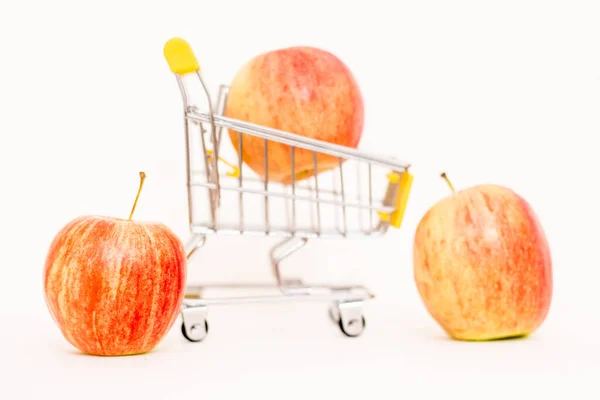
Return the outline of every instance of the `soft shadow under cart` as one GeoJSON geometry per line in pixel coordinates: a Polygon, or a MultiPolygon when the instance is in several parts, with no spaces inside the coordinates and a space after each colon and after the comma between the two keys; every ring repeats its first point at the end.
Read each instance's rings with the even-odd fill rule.
{"type": "MultiPolygon", "coordinates": [[[[182,332],[185,338],[194,342],[203,340],[208,332],[207,311],[209,306],[253,302],[317,300],[329,303],[331,317],[345,335],[352,337],[360,335],[366,327],[362,309],[365,301],[373,298],[373,294],[364,286],[310,285],[283,277],[280,267],[282,261],[303,247],[310,240],[325,239],[373,238],[383,236],[390,227],[400,228],[413,178],[408,169],[410,165],[390,157],[369,153],[226,117],[223,113],[227,99],[228,87],[222,84],[215,102],[211,98],[193,51],[187,42],[180,38],[173,38],[164,45],[164,55],[177,81],[183,100],[183,117],[185,134],[188,216],[191,235],[186,244],[188,261],[204,246],[209,236],[225,235],[278,237],[282,240],[272,248],[270,256],[276,294],[246,295],[207,297],[203,295],[205,287],[188,285],[182,309],[182,332]],[[264,141],[264,161],[268,163],[268,143],[277,142],[287,145],[291,154],[291,175],[294,176],[294,154],[299,151],[312,152],[316,170],[317,154],[321,153],[339,158],[339,167],[329,172],[287,185],[256,178],[235,152],[236,162],[227,162],[221,155],[223,130],[236,131],[242,144],[242,135],[252,135],[264,141]],[[375,197],[374,189],[376,177],[384,177],[383,196],[375,197]],[[194,93],[199,93],[205,106],[204,112],[192,98],[194,93]],[[206,206],[206,217],[201,217],[202,204],[206,206]],[[377,167],[385,171],[376,175],[377,167]],[[198,92],[190,90],[195,83],[198,92]]],[[[239,287],[233,282],[225,285],[239,287]]]]}

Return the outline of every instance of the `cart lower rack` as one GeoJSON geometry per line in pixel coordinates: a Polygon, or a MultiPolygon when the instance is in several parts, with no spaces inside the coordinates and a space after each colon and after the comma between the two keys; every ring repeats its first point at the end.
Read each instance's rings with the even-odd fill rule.
{"type": "MultiPolygon", "coordinates": [[[[181,38],[173,38],[165,43],[164,54],[171,70],[175,75],[183,100],[183,113],[186,149],[186,169],[188,216],[191,235],[186,244],[188,261],[206,244],[208,236],[226,235],[280,237],[282,241],[272,248],[270,257],[276,295],[218,297],[208,298],[203,295],[206,286],[187,285],[182,311],[182,335],[192,342],[204,340],[208,332],[207,312],[209,306],[258,302],[313,300],[330,303],[330,315],[345,335],[353,337],[361,334],[366,326],[362,310],[364,302],[374,297],[367,288],[360,286],[311,285],[284,278],[279,264],[314,239],[339,239],[381,237],[390,227],[400,228],[413,179],[408,164],[391,158],[317,140],[295,134],[226,117],[223,113],[227,99],[228,87],[222,85],[214,104],[200,72],[200,67],[189,44],[181,38]],[[237,133],[239,146],[243,146],[245,134],[264,141],[264,162],[267,167],[269,160],[269,143],[288,145],[291,156],[291,177],[295,176],[294,161],[295,154],[312,152],[315,171],[319,154],[339,158],[337,168],[301,181],[284,185],[269,181],[268,175],[259,179],[250,170],[245,171],[240,149],[239,153],[231,152],[238,162],[228,162],[221,154],[223,129],[237,133]],[[193,100],[191,84],[196,84],[207,111],[203,112],[193,100]],[[385,177],[386,189],[380,197],[373,196],[376,178],[385,177]],[[375,168],[383,168],[386,173],[374,174],[375,168]],[[356,168],[350,173],[352,162],[356,168]]],[[[245,289],[248,285],[230,283],[228,287],[245,289]]]]}

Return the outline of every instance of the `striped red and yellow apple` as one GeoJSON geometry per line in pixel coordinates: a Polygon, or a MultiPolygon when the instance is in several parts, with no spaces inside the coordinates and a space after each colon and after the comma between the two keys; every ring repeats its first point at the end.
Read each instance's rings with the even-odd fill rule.
{"type": "MultiPolygon", "coordinates": [[[[224,115],[229,117],[331,143],[356,148],[361,138],[364,124],[364,106],[360,89],[350,70],[339,58],[327,51],[313,47],[298,46],[274,50],[256,56],[243,65],[230,84],[224,115]]],[[[313,152],[295,147],[293,163],[290,145],[268,141],[268,165],[265,169],[265,140],[244,133],[240,150],[239,132],[229,129],[229,136],[238,154],[246,164],[263,179],[286,184],[292,182],[292,163],[294,167],[294,181],[300,181],[339,166],[341,161],[336,157],[319,153],[317,159],[317,169],[314,168],[313,152]]]]}
{"type": "MultiPolygon", "coordinates": [[[[186,276],[186,258],[182,242],[168,227],[161,223],[136,221],[131,219],[135,206],[135,202],[129,219],[100,216],[81,216],[67,223],[55,236],[48,251],[43,274],[44,293],[47,306],[56,324],[67,341],[84,353],[103,356],[120,356],[146,353],[155,348],[168,332],[176,319],[183,300],[186,276]]],[[[140,191],[145,176],[142,172],[140,191]]]]}
{"type": "Polygon", "coordinates": [[[541,224],[529,203],[522,197],[508,188],[490,184],[473,186],[456,192],[443,173],[454,193],[435,204],[421,219],[415,232],[413,253],[414,263],[414,276],[418,292],[429,313],[450,337],[459,340],[483,340],[502,339],[529,335],[541,326],[549,311],[553,288],[552,263],[549,245],[541,224]]]}

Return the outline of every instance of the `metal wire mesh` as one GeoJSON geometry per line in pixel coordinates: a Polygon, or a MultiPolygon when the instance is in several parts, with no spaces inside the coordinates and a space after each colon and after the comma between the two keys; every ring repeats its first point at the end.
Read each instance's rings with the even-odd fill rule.
{"type": "Polygon", "coordinates": [[[198,108],[189,104],[183,83],[178,76],[178,81],[184,95],[188,185],[189,217],[191,228],[194,233],[244,234],[312,238],[318,237],[337,238],[378,235],[386,231],[389,225],[378,217],[378,212],[390,213],[394,211],[393,200],[383,187],[377,186],[376,181],[389,186],[385,175],[392,171],[401,173],[408,167],[406,163],[348,148],[229,118],[222,115],[227,96],[227,86],[221,86],[214,106],[201,75],[197,74],[210,107],[208,113],[200,112],[198,108]],[[272,181],[269,176],[270,145],[278,143],[289,146],[291,183],[287,184],[272,181]],[[337,167],[296,182],[295,157],[300,152],[312,152],[313,169],[318,170],[319,154],[338,158],[337,167]],[[263,140],[264,175],[260,177],[245,164],[240,154],[244,154],[244,134],[263,140]],[[237,132],[237,152],[228,140],[223,140],[223,129],[237,132]],[[236,166],[238,174],[227,174],[236,166]]]}

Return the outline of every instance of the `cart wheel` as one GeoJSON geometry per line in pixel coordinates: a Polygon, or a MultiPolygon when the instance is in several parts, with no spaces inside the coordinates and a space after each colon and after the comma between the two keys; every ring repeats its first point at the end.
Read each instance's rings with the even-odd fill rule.
{"type": "Polygon", "coordinates": [[[338,307],[334,305],[334,306],[329,307],[329,311],[328,313],[331,320],[334,324],[339,324],[340,322],[340,313],[338,307]]]}
{"type": "Polygon", "coordinates": [[[182,323],[181,328],[182,334],[188,341],[193,342],[200,342],[205,339],[207,335],[209,330],[208,325],[208,323],[205,319],[204,323],[205,327],[205,331],[203,332],[199,335],[194,335],[194,327],[191,328],[192,332],[192,337],[189,336],[187,332],[185,325],[185,323],[182,323]]]}
{"type": "Polygon", "coordinates": [[[365,316],[361,316],[360,320],[354,319],[350,320],[345,326],[342,319],[339,319],[338,324],[340,329],[346,336],[351,337],[356,337],[360,336],[363,332],[366,326],[366,321],[364,317],[365,316]]]}

